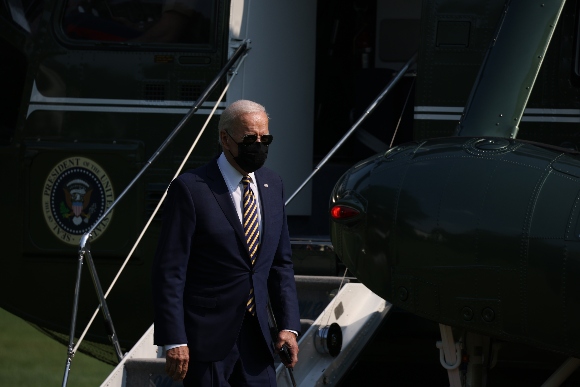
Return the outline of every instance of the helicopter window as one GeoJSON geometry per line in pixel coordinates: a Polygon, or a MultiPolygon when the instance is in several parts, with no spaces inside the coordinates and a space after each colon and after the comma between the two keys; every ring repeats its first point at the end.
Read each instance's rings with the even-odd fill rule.
{"type": "Polygon", "coordinates": [[[67,0],[62,25],[64,33],[71,39],[87,41],[123,42],[146,43],[166,43],[199,44],[206,45],[211,43],[212,36],[211,31],[215,23],[215,2],[210,0],[67,0]]]}

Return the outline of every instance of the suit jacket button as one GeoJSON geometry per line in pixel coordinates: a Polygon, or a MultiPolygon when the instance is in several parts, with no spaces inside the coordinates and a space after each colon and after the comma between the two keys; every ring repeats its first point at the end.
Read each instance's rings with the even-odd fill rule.
{"type": "Polygon", "coordinates": [[[253,275],[255,274],[255,270],[251,270],[250,272],[252,276],[253,275]]]}

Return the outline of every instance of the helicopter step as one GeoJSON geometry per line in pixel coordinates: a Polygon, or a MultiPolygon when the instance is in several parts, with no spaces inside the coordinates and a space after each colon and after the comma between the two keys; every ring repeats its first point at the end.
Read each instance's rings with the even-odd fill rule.
{"type": "MultiPolygon", "coordinates": [[[[362,350],[375,333],[390,310],[392,305],[376,295],[362,284],[358,283],[350,283],[345,285],[307,331],[303,333],[299,341],[300,359],[293,371],[293,375],[297,386],[308,387],[318,385],[332,386],[337,385],[356,360],[362,350]]],[[[292,386],[289,374],[281,363],[276,370],[278,387],[292,386]]]]}
{"type": "MultiPolygon", "coordinates": [[[[303,316],[307,316],[317,309],[321,302],[325,301],[325,308],[314,320],[307,318],[301,319],[303,332],[299,341],[301,362],[294,368],[293,375],[298,386],[313,386],[320,383],[327,385],[336,385],[353,363],[373,334],[378,328],[392,306],[377,296],[362,284],[353,283],[340,277],[307,277],[296,276],[297,287],[300,303],[305,306],[303,316]]],[[[105,387],[125,387],[149,385],[168,387],[173,386],[181,386],[182,382],[174,382],[165,373],[165,364],[164,353],[153,344],[154,325],[152,325],[132,349],[124,357],[101,386],[105,387]]],[[[276,362],[277,383],[281,387],[292,385],[289,373],[281,363],[276,362]]]]}

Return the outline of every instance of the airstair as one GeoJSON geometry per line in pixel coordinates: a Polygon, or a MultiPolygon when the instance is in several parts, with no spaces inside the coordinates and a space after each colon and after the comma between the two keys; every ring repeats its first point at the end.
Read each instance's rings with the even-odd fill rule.
{"type": "MultiPolygon", "coordinates": [[[[345,281],[340,277],[330,277],[296,276],[297,290],[301,308],[302,335],[299,340],[299,362],[292,372],[297,386],[305,387],[316,386],[332,386],[337,384],[354,363],[357,357],[379,327],[391,308],[391,304],[378,297],[362,284],[345,281]],[[312,319],[312,313],[317,313],[317,317],[312,319]]],[[[165,373],[165,362],[164,353],[153,344],[153,324],[102,384],[101,387],[125,387],[146,386],[167,387],[182,386],[182,382],[174,382],[165,373]]],[[[276,363],[277,382],[279,387],[292,387],[290,376],[283,364],[276,363]]]]}

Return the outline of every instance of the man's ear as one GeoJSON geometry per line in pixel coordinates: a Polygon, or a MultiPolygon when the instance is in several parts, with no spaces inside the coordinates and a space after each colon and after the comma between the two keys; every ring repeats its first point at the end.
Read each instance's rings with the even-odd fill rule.
{"type": "Polygon", "coordinates": [[[221,141],[220,141],[222,148],[225,146],[223,146],[228,140],[227,136],[228,137],[223,130],[219,132],[220,138],[221,141]]]}

